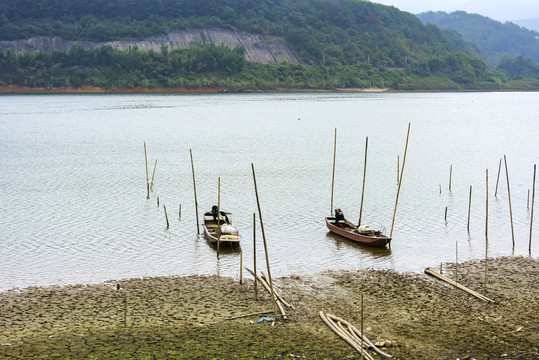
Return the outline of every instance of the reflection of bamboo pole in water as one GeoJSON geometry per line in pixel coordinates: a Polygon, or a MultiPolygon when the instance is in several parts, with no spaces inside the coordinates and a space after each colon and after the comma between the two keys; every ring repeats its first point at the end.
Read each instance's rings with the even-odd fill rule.
{"type": "Polygon", "coordinates": [[[392,237],[392,233],[393,231],[395,218],[397,207],[402,180],[405,163],[407,150],[409,137],[410,129],[410,123],[409,123],[406,141],[405,151],[404,154],[402,167],[400,177],[397,194],[392,223],[390,234],[390,237],[392,237]]]}
{"type": "Polygon", "coordinates": [[[256,197],[261,229],[262,234],[265,253],[267,267],[272,300],[274,313],[275,318],[277,318],[277,307],[276,302],[270,269],[270,266],[266,240],[260,206],[258,193],[257,188],[255,172],[254,166],[251,162],[255,191],[256,197]]]}
{"type": "Polygon", "coordinates": [[[467,228],[468,234],[470,230],[470,217],[471,209],[472,191],[472,185],[470,185],[469,202],[468,217],[467,228]]]}
{"type": "Polygon", "coordinates": [[[450,170],[449,185],[449,191],[451,191],[452,179],[452,165],[450,165],[450,170]]]}
{"type": "Polygon", "coordinates": [[[488,262],[488,169],[486,169],[486,212],[485,233],[485,238],[486,242],[485,253],[485,269],[484,284],[485,288],[487,286],[487,282],[488,262]]]}
{"type": "Polygon", "coordinates": [[[366,174],[367,158],[368,138],[367,136],[366,138],[365,152],[364,169],[363,182],[362,193],[360,210],[360,214],[358,224],[358,226],[361,226],[362,214],[363,206],[364,194],[365,188],[366,174]]]}
{"type": "Polygon", "coordinates": [[[335,168],[336,156],[336,152],[337,132],[337,128],[335,128],[334,148],[333,167],[332,181],[331,200],[331,216],[333,216],[333,204],[334,188],[335,168]]]}
{"type": "Polygon", "coordinates": [[[147,193],[147,199],[149,199],[149,187],[148,172],[147,155],[146,147],[146,143],[144,142],[145,160],[146,171],[146,175],[147,193]]]}
{"type": "Polygon", "coordinates": [[[197,198],[196,187],[195,176],[192,152],[190,148],[190,154],[192,169],[193,184],[194,190],[195,206],[196,214],[197,230],[197,234],[200,234],[199,230],[199,226],[198,207],[197,198]]]}
{"type": "Polygon", "coordinates": [[[495,197],[497,197],[497,193],[498,187],[499,179],[501,168],[502,159],[500,159],[499,163],[499,167],[498,172],[496,186],[495,193],[495,197]]]}
{"type": "Polygon", "coordinates": [[[534,164],[534,171],[532,191],[532,195],[531,214],[530,229],[529,248],[529,254],[531,257],[531,253],[532,233],[533,223],[534,203],[535,193],[536,173],[536,164],[534,164]]]}
{"type": "Polygon", "coordinates": [[[506,174],[508,190],[509,208],[510,212],[510,216],[512,235],[513,249],[514,251],[515,244],[514,233],[513,222],[512,211],[511,200],[510,189],[509,180],[507,162],[506,157],[504,154],[504,158],[506,174]]]}
{"type": "Polygon", "coordinates": [[[153,189],[153,185],[155,172],[156,168],[157,160],[156,158],[154,165],[154,167],[151,181],[150,185],[150,189],[153,189]]]}

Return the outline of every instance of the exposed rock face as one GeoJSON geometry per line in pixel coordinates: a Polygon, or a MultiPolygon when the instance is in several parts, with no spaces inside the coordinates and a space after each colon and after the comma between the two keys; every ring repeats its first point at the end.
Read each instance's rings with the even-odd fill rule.
{"type": "Polygon", "coordinates": [[[46,37],[40,36],[22,40],[6,41],[0,41],[0,47],[5,51],[19,52],[36,50],[47,51],[68,51],[73,45],[80,45],[86,48],[94,48],[109,45],[116,49],[121,50],[136,46],[141,49],[152,49],[159,52],[162,46],[173,48],[187,47],[192,42],[211,43],[218,45],[222,44],[232,48],[241,45],[245,48],[247,60],[251,61],[270,64],[285,61],[292,63],[299,64],[300,60],[294,52],[282,38],[237,32],[217,28],[213,29],[198,29],[175,31],[165,35],[152,37],[144,40],[136,41],[118,41],[104,42],[72,41],[57,37],[46,37]]]}

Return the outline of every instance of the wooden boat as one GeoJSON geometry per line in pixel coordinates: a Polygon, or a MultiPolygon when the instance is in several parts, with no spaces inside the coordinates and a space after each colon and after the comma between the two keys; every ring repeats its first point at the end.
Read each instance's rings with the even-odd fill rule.
{"type": "Polygon", "coordinates": [[[367,226],[358,227],[342,216],[342,212],[339,213],[337,208],[335,217],[326,217],[325,220],[327,228],[332,232],[348,239],[364,245],[376,247],[384,247],[390,244],[391,238],[384,235],[381,231],[372,229],[367,226]]]}
{"type": "Polygon", "coordinates": [[[204,230],[204,234],[211,243],[221,243],[239,244],[240,238],[237,227],[232,224],[229,213],[223,211],[217,212],[217,206],[213,206],[211,211],[205,213],[203,226],[204,230]]]}

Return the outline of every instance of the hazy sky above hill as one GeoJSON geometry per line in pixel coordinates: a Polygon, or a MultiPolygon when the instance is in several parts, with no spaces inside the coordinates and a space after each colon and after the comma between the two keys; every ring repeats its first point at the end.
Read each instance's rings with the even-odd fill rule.
{"type": "Polygon", "coordinates": [[[416,14],[428,11],[440,11],[451,12],[461,10],[471,13],[479,14],[501,22],[524,19],[539,18],[539,0],[372,0],[370,1],[382,4],[395,6],[401,10],[416,14]]]}

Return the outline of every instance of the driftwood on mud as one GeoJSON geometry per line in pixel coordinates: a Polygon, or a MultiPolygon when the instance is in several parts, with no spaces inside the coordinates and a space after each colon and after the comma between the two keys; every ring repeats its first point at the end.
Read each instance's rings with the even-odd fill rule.
{"type": "MultiPolygon", "coordinates": [[[[273,288],[273,295],[275,295],[276,300],[276,304],[284,320],[287,320],[287,316],[284,309],[282,305],[286,305],[288,308],[292,308],[290,304],[283,300],[281,296],[275,290],[275,288],[273,288]]],[[[272,293],[271,288],[268,282],[266,279],[254,273],[254,271],[246,267],[244,268],[249,271],[255,278],[255,284],[257,279],[271,295],[272,293]]]]}
{"type": "Polygon", "coordinates": [[[455,281],[444,276],[440,274],[433,269],[431,268],[427,268],[426,270],[425,268],[425,273],[432,276],[437,278],[464,291],[484,301],[488,302],[495,303],[495,301],[466,287],[460,284],[455,281]]]}
{"type": "Polygon", "coordinates": [[[371,348],[379,354],[386,357],[391,358],[392,356],[381,351],[364,336],[351,324],[330,314],[325,314],[320,310],[319,315],[320,317],[328,327],[349,344],[361,354],[366,360],[373,360],[373,358],[366,350],[367,348],[371,348]],[[362,336],[364,340],[362,343],[360,336],[362,336]],[[347,325],[348,329],[343,326],[343,324],[347,325]]]}

